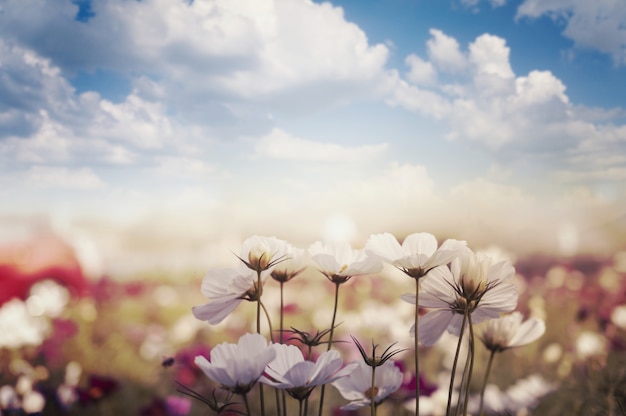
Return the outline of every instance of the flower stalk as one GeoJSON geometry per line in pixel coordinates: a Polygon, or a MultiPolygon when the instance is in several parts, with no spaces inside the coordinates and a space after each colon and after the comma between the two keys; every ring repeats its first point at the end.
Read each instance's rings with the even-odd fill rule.
{"type": "Polygon", "coordinates": [[[471,379],[473,374],[475,343],[471,312],[468,315],[469,338],[468,340],[469,344],[468,359],[469,364],[467,376],[466,380],[464,401],[463,406],[464,411],[464,415],[466,415],[468,406],[470,385],[471,379]]]}
{"type": "Polygon", "coordinates": [[[371,386],[370,391],[371,400],[370,405],[370,415],[372,416],[376,416],[376,406],[375,401],[376,391],[375,378],[375,374],[376,366],[372,366],[371,386]]]}
{"type": "Polygon", "coordinates": [[[490,354],[485,372],[480,395],[479,416],[483,416],[484,400],[484,396],[486,389],[488,379],[494,359],[496,352],[495,350],[491,350],[490,354]]]}
{"type": "Polygon", "coordinates": [[[462,325],[461,327],[457,345],[454,358],[450,377],[450,381],[448,393],[448,397],[446,411],[446,416],[450,415],[452,396],[453,395],[455,378],[458,361],[460,355],[460,351],[464,334],[464,330],[466,325],[467,315],[467,311],[463,317],[462,325]]]}
{"type": "Polygon", "coordinates": [[[414,346],[414,360],[416,383],[415,392],[416,396],[415,413],[417,415],[419,415],[420,405],[420,392],[419,373],[420,369],[419,362],[419,339],[418,334],[419,306],[419,279],[415,277],[415,323],[414,346]]]}
{"type": "MultiPolygon", "coordinates": [[[[331,350],[335,325],[338,306],[339,294],[339,290],[340,286],[343,281],[339,280],[335,280],[335,287],[334,302],[333,311],[329,335],[327,351],[331,350]]],[[[320,397],[319,410],[318,415],[321,416],[323,415],[323,410],[325,391],[325,385],[322,385],[320,391],[320,397]]]]}

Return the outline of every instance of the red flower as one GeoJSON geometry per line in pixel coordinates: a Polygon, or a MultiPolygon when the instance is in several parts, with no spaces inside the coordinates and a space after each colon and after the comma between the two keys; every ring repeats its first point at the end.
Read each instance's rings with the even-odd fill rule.
{"type": "Polygon", "coordinates": [[[29,293],[31,286],[40,281],[50,279],[64,285],[74,295],[82,296],[89,293],[89,283],[83,274],[79,263],[72,248],[62,240],[52,235],[46,235],[26,242],[16,243],[0,246],[0,288],[0,306],[13,298],[26,299],[29,293]]]}
{"type": "Polygon", "coordinates": [[[119,383],[114,379],[106,376],[90,375],[88,385],[84,388],[78,388],[77,391],[80,404],[85,405],[94,403],[114,393],[119,387],[119,383]]]}

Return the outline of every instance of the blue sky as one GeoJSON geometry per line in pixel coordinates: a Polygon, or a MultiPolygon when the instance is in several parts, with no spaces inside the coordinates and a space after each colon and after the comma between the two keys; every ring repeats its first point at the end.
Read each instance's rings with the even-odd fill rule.
{"type": "Polygon", "coordinates": [[[359,246],[371,232],[391,231],[399,235],[419,231],[468,240],[477,246],[496,244],[512,251],[544,250],[566,254],[576,251],[607,252],[624,248],[626,186],[626,3],[609,0],[520,0],[337,0],[328,3],[299,0],[94,0],[88,1],[0,0],[0,191],[4,223],[40,218],[61,233],[87,235],[101,251],[122,252],[104,233],[135,234],[134,246],[156,249],[154,241],[180,242],[164,244],[162,250],[183,252],[189,248],[239,240],[253,233],[272,234],[304,244],[323,238],[347,238],[359,246]]]}

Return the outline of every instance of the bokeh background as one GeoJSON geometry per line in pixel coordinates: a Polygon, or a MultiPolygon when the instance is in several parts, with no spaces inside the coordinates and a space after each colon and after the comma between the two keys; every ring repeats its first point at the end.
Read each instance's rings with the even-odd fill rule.
{"type": "MultiPolygon", "coordinates": [[[[234,342],[249,326],[252,308],[244,304],[223,324],[211,327],[192,318],[191,307],[204,301],[199,291],[201,278],[209,268],[233,266],[243,240],[252,235],[274,235],[304,249],[317,240],[345,240],[360,249],[371,233],[390,232],[401,238],[416,231],[468,241],[469,246],[515,262],[522,313],[546,319],[547,332],[537,343],[502,358],[492,377],[501,390],[525,391],[534,410],[546,414],[621,414],[626,408],[623,347],[626,324],[626,115],[623,102],[626,95],[626,3],[609,1],[459,0],[336,0],[332,1],[272,0],[0,0],[0,382],[17,390],[22,399],[35,390],[43,395],[49,412],[120,414],[185,411],[175,381],[205,389],[190,358],[222,341],[234,342]],[[175,364],[163,367],[162,361],[171,356],[175,364]],[[68,396],[66,409],[58,387],[68,396]]],[[[397,298],[413,287],[393,270],[385,269],[380,275],[348,282],[340,311],[341,332],[410,346],[411,309],[397,298]]],[[[288,284],[289,324],[308,331],[329,326],[332,286],[313,269],[288,284]]],[[[427,379],[436,385],[446,364],[444,345],[427,352],[427,379]]],[[[276,311],[277,288],[269,284],[265,294],[276,311]]],[[[191,412],[207,411],[194,400],[191,412]]]]}

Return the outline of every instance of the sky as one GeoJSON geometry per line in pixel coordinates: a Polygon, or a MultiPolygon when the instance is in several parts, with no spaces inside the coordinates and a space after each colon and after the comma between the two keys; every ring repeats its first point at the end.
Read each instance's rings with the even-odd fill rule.
{"type": "Polygon", "coordinates": [[[626,248],[626,3],[621,0],[335,0],[330,2],[291,0],[0,0],[0,217],[1,237],[5,242],[46,227],[76,242],[105,271],[135,270],[150,264],[171,267],[213,261],[223,249],[237,251],[239,242],[253,234],[274,235],[304,246],[320,239],[344,239],[362,247],[369,234],[388,231],[400,236],[415,232],[431,232],[439,238],[461,238],[474,247],[497,246],[512,253],[542,252],[566,256],[581,253],[609,255],[626,248]]]}

